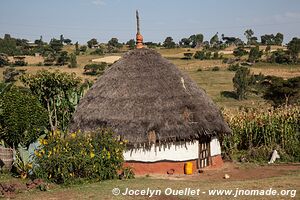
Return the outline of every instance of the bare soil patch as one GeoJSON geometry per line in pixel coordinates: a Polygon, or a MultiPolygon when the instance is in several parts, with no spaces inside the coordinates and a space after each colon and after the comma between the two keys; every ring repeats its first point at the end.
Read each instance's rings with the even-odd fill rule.
{"type": "Polygon", "coordinates": [[[282,176],[287,175],[293,171],[300,171],[300,163],[292,164],[282,164],[262,165],[264,166],[252,164],[247,165],[243,165],[231,162],[225,162],[222,168],[218,169],[204,169],[202,173],[191,175],[178,175],[174,176],[166,175],[153,175],[152,178],[161,178],[175,180],[199,180],[197,179],[206,180],[220,180],[224,179],[224,174],[228,174],[230,177],[227,181],[248,180],[261,179],[282,176]]]}

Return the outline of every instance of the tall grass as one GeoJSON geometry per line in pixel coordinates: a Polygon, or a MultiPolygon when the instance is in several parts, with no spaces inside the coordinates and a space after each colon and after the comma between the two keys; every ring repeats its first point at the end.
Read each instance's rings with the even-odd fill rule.
{"type": "Polygon", "coordinates": [[[271,107],[267,108],[244,108],[238,113],[234,115],[225,110],[224,115],[229,125],[232,130],[232,134],[224,137],[223,139],[224,155],[232,158],[233,159],[243,159],[260,161],[264,161],[268,160],[272,150],[276,149],[281,155],[281,160],[288,161],[300,161],[300,106],[294,106],[287,106],[276,108],[271,107]]]}

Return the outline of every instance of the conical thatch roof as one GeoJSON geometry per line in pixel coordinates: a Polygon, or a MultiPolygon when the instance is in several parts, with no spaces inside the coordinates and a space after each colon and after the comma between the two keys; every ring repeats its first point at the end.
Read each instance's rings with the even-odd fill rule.
{"type": "Polygon", "coordinates": [[[96,129],[101,126],[106,126],[110,127],[123,138],[128,140],[132,144],[140,144],[158,141],[162,142],[188,140],[214,135],[230,133],[230,129],[223,119],[221,115],[220,111],[212,101],[201,88],[186,75],[181,72],[177,67],[166,59],[162,58],[160,54],[153,50],[143,48],[134,50],[125,54],[124,57],[111,66],[95,83],[87,93],[80,101],[72,120],[70,128],[73,131],[79,129],[83,131],[88,131],[96,129]]]}

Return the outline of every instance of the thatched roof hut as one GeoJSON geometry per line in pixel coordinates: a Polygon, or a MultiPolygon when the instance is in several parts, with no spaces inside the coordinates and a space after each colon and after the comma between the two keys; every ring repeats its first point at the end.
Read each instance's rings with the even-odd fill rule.
{"type": "Polygon", "coordinates": [[[231,132],[224,120],[219,110],[203,89],[199,88],[196,83],[183,73],[173,64],[166,59],[162,58],[160,54],[153,50],[143,48],[134,50],[126,53],[122,59],[117,62],[107,70],[95,83],[80,102],[75,112],[71,126],[72,130],[80,129],[83,131],[88,131],[93,130],[101,126],[108,126],[113,128],[122,138],[126,139],[132,144],[142,144],[156,141],[165,142],[184,140],[192,140],[204,136],[212,136],[231,132]]]}
{"type": "MultiPolygon", "coordinates": [[[[128,154],[124,154],[125,160],[144,162],[156,162],[162,160],[177,160],[181,161],[195,159],[196,161],[201,153],[207,159],[205,162],[209,163],[209,142],[213,141],[212,138],[217,138],[222,134],[226,134],[230,132],[229,127],[224,121],[220,111],[203,89],[199,88],[196,83],[178,69],[174,64],[163,58],[160,54],[153,50],[143,48],[129,51],[118,61],[105,71],[103,75],[98,79],[87,93],[80,101],[72,120],[70,128],[73,132],[79,129],[84,132],[94,130],[100,127],[111,127],[121,138],[129,141],[130,149],[134,149],[136,154],[133,155],[133,150],[128,154]],[[172,147],[158,155],[158,151],[152,144],[160,147],[178,143],[185,144],[185,148],[172,147]],[[144,151],[139,152],[138,147],[144,147],[150,151],[149,155],[144,151]],[[174,154],[176,150],[181,155],[174,154]],[[206,141],[205,145],[199,141],[206,141]]],[[[220,145],[216,139],[210,146],[214,146],[216,154],[220,157],[220,145]]],[[[144,165],[137,168],[145,170],[144,165]]],[[[178,167],[182,169],[182,163],[178,167]]],[[[154,166],[155,171],[159,168],[154,166]]],[[[175,168],[172,163],[172,169],[175,168]]]]}

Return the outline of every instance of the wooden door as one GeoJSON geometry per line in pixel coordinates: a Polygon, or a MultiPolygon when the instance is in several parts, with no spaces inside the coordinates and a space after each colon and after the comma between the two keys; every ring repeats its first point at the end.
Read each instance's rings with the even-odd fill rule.
{"type": "Polygon", "coordinates": [[[197,166],[198,168],[199,169],[209,166],[211,162],[210,161],[210,144],[207,140],[203,141],[200,141],[199,139],[199,153],[197,166]]]}

